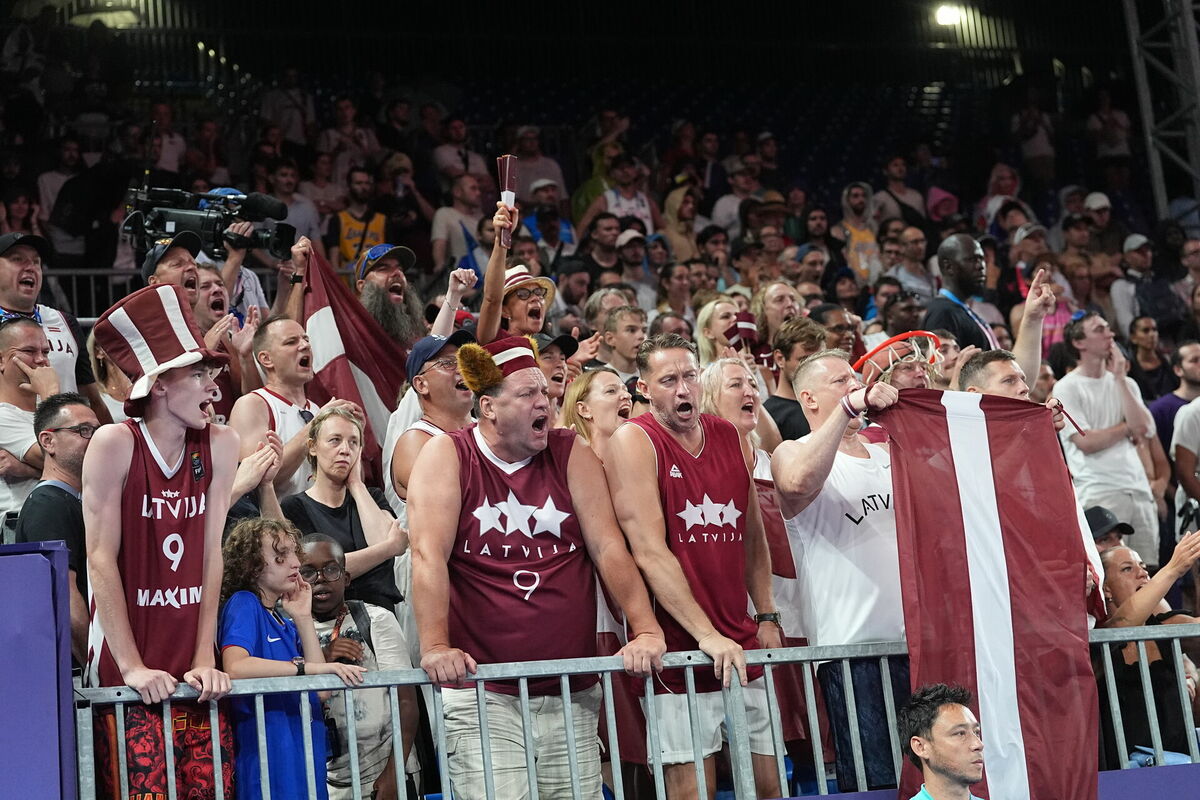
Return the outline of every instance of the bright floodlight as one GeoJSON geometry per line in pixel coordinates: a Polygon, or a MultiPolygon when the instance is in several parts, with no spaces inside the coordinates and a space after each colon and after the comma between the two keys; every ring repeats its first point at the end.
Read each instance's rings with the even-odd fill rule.
{"type": "Polygon", "coordinates": [[[962,11],[959,7],[948,5],[941,5],[936,9],[935,16],[935,20],[939,25],[948,26],[954,26],[960,24],[962,17],[962,11]]]}

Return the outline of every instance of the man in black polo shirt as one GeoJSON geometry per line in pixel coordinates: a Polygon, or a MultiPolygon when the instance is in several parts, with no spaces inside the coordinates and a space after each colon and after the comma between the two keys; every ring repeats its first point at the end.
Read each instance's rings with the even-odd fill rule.
{"type": "Polygon", "coordinates": [[[929,304],[921,327],[925,330],[945,329],[953,333],[961,349],[973,345],[981,350],[996,349],[998,345],[990,326],[968,307],[971,298],[981,292],[986,278],[986,265],[982,247],[968,234],[955,234],[946,239],[938,249],[938,261],[944,286],[929,304]]]}
{"type": "Polygon", "coordinates": [[[79,666],[86,662],[89,617],[87,601],[86,554],[83,516],[80,496],[82,462],[93,433],[100,424],[85,398],[77,393],[59,393],[46,398],[37,407],[34,418],[34,431],[44,456],[41,480],[26,499],[16,525],[16,542],[65,540],[68,550],[71,635],[73,658],[79,666]]]}

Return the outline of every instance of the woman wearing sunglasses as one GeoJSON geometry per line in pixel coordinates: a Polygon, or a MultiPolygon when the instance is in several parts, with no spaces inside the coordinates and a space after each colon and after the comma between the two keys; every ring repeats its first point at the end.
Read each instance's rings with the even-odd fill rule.
{"type": "Polygon", "coordinates": [[[509,334],[531,336],[541,333],[546,321],[547,312],[554,300],[556,292],[555,284],[549,278],[531,275],[526,266],[517,263],[505,269],[508,249],[502,242],[501,232],[505,230],[516,232],[519,212],[498,202],[493,224],[497,233],[485,275],[483,299],[476,334],[479,344],[485,344],[497,338],[501,329],[509,334]]]}

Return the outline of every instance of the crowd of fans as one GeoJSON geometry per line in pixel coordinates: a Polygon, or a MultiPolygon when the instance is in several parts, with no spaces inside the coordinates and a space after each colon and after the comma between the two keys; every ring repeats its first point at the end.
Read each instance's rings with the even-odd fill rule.
{"type": "MultiPolygon", "coordinates": [[[[1169,219],[1150,232],[1117,214],[1130,187],[1129,119],[1106,98],[1085,127],[1095,142],[1096,188],[1056,182],[1053,118],[1032,103],[1012,116],[1013,163],[997,163],[977,204],[952,195],[929,152],[896,152],[844,187],[836,208],[816,203],[770,131],[740,136],[680,119],[654,160],[632,146],[634,111],[602,107],[568,170],[544,150],[536,125],[504,127],[500,150],[518,156],[514,206],[501,203],[493,152],[478,152],[466,119],[437,105],[379,91],[336,98],[327,120],[294,67],[260,98],[260,136],[243,159],[229,159],[220,119],[196,117],[180,128],[172,102],[153,101],[146,120],[115,122],[107,140],[80,126],[57,139],[51,164],[10,101],[0,175],[0,503],[6,540],[66,539],[71,553],[72,653],[96,685],[128,685],[158,703],[184,679],[209,698],[237,678],[332,673],[354,686],[366,671],[419,665],[451,684],[483,662],[622,652],[631,673],[651,675],[665,649],[705,649],[716,661],[716,680],[696,678],[702,695],[732,679],[762,685],[743,649],[805,643],[832,645],[903,639],[894,518],[889,507],[861,530],[873,549],[841,547],[830,485],[890,496],[885,430],[865,421],[907,389],[986,392],[1050,405],[1090,535],[1091,620],[1104,626],[1188,622],[1200,492],[1200,300],[1200,240],[1169,219]],[[311,402],[307,389],[319,370],[302,320],[306,273],[324,260],[342,274],[379,330],[407,352],[406,381],[374,465],[365,458],[367,415],[352,401],[311,402]],[[118,236],[126,189],[143,183],[201,193],[224,187],[267,193],[284,203],[298,239],[285,259],[249,245],[255,222],[234,223],[226,257],[214,260],[190,232],[143,248],[118,236]],[[76,266],[136,273],[127,296],[108,310],[86,292],[63,293],[76,266]],[[554,572],[496,567],[514,546],[534,560],[572,553],[554,572]],[[495,616],[470,619],[484,602],[512,611],[514,638],[496,643],[495,616]],[[684,555],[697,535],[722,544],[724,557],[684,555]],[[529,609],[572,617],[557,630],[520,618],[529,609]],[[133,555],[131,541],[167,559],[165,568],[133,555]],[[161,616],[168,607],[184,622],[164,636],[161,616]],[[223,576],[193,546],[203,555],[224,547],[223,576]],[[86,337],[72,314],[101,317],[86,337]],[[523,606],[553,583],[561,597],[523,606]],[[575,161],[591,166],[572,186],[575,161]]],[[[842,789],[855,786],[841,671],[819,670],[827,732],[810,730],[796,686],[779,688],[789,750],[802,759],[807,737],[827,735],[842,789]]],[[[10,35],[0,67],[13,97],[46,103],[55,54],[52,29],[41,20],[10,35]]],[[[362,792],[396,798],[387,692],[356,695],[362,792]]],[[[861,715],[891,688],[902,705],[909,693],[906,663],[889,677],[864,661],[853,668],[870,789],[892,782],[889,735],[861,715]]],[[[305,752],[295,698],[267,698],[272,795],[303,794],[305,752]]],[[[314,697],[311,742],[329,797],[351,796],[344,700],[314,697]]],[[[672,797],[696,792],[687,707],[671,704],[683,687],[662,676],[656,714],[679,734],[662,743],[672,797]]],[[[255,796],[261,780],[252,703],[241,702],[221,740],[242,796],[255,796]]],[[[454,781],[467,787],[480,779],[472,693],[446,696],[454,781]]],[[[1172,662],[1147,646],[1167,749],[1187,751],[1172,662]]],[[[75,88],[100,111],[123,101],[115,46],[104,45],[75,88]]],[[[401,692],[406,770],[420,769],[419,694],[401,692]]],[[[623,757],[646,760],[636,689],[620,708],[623,757]]],[[[577,742],[596,735],[598,688],[573,682],[577,742]]],[[[759,791],[775,794],[771,740],[750,720],[759,791]]],[[[1121,699],[1139,697],[1138,652],[1130,645],[1116,658],[1121,699]]],[[[493,754],[497,780],[524,780],[519,710],[515,748],[493,754]]],[[[538,755],[548,795],[564,780],[565,751],[538,755]]],[[[1150,745],[1148,720],[1124,705],[1127,745],[1150,745]]],[[[561,705],[544,710],[546,747],[564,746],[561,705]]],[[[162,738],[151,713],[126,722],[132,736],[162,738]]],[[[502,720],[508,725],[513,687],[488,686],[502,720]]],[[[1109,719],[1101,736],[1106,766],[1120,765],[1109,719]]],[[[134,772],[148,792],[167,779],[142,763],[134,772]]],[[[703,735],[720,728],[720,708],[701,705],[703,735]]],[[[1188,690],[1195,699],[1196,668],[1186,660],[1188,690]]],[[[598,753],[583,779],[602,780],[598,753]]],[[[532,684],[539,703],[558,693],[532,684]]]]}

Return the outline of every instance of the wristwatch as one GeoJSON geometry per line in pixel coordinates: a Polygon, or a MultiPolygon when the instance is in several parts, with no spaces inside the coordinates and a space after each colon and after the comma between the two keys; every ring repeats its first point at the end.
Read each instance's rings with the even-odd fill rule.
{"type": "Polygon", "coordinates": [[[301,273],[295,273],[290,276],[289,282],[293,285],[301,284],[304,279],[304,275],[301,273]]]}
{"type": "Polygon", "coordinates": [[[781,627],[781,615],[777,612],[765,613],[755,614],[754,618],[756,623],[771,622],[781,627]]]}
{"type": "Polygon", "coordinates": [[[296,676],[305,676],[305,659],[301,656],[296,656],[291,660],[297,671],[296,676]]]}

